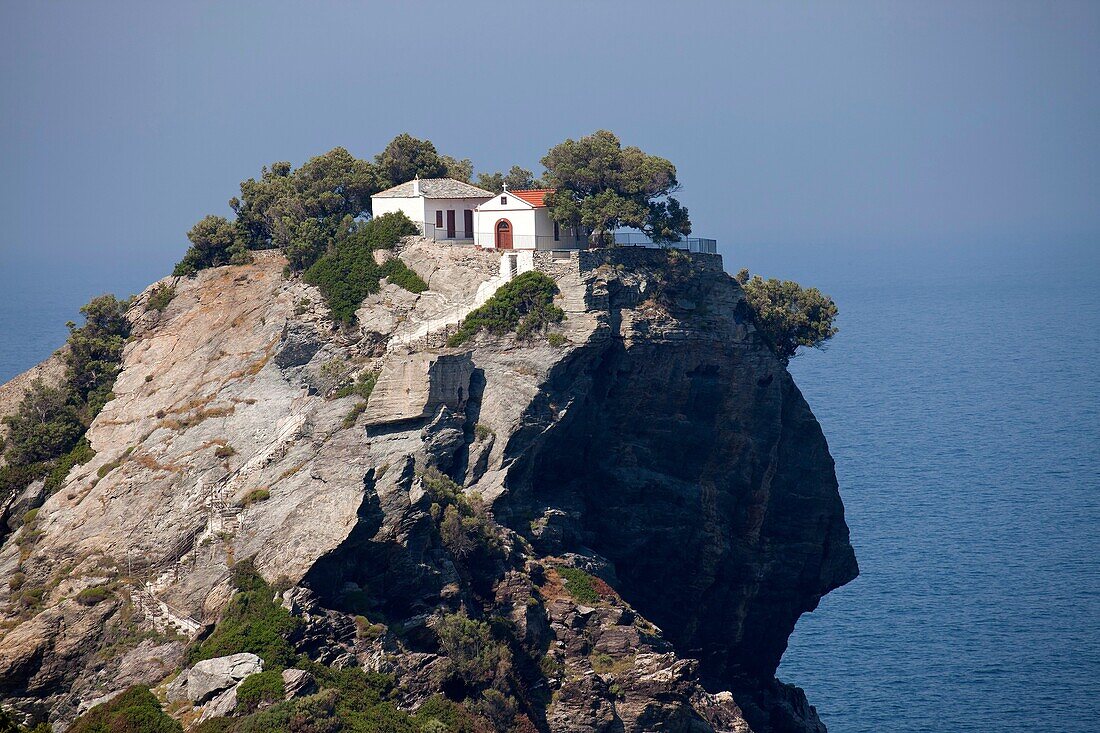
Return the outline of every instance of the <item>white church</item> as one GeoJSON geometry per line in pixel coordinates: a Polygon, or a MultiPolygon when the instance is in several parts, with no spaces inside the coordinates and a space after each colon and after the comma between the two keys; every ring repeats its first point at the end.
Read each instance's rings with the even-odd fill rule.
{"type": "Polygon", "coordinates": [[[417,178],[372,195],[372,212],[376,216],[401,210],[420,227],[425,236],[458,244],[473,244],[484,249],[509,250],[547,250],[580,249],[588,246],[585,234],[572,228],[561,227],[550,218],[544,198],[554,189],[506,190],[496,193],[450,178],[426,179],[417,178]]]}

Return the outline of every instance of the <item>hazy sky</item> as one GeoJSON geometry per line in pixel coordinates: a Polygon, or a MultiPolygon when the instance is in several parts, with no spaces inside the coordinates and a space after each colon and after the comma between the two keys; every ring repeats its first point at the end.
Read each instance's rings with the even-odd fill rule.
{"type": "Polygon", "coordinates": [[[224,213],[238,183],[274,160],[302,161],[339,144],[368,157],[401,131],[432,139],[443,153],[472,158],[478,170],[505,169],[514,162],[535,169],[548,146],[602,128],[676,163],[697,234],[718,238],[728,262],[796,272],[799,252],[819,258],[920,258],[925,252],[1100,247],[1100,2],[741,3],[737,2],[419,2],[413,3],[4,2],[0,7],[0,271],[0,285],[47,271],[111,280],[91,290],[140,286],[165,273],[184,251],[187,228],[205,213],[224,213]]]}

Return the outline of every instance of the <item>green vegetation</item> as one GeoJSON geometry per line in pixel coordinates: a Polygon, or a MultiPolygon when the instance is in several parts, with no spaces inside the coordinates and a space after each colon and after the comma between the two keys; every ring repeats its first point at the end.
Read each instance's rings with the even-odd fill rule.
{"type": "Polygon", "coordinates": [[[80,328],[70,322],[63,382],[56,388],[39,381],[33,383],[13,414],[2,419],[11,431],[4,445],[4,456],[8,464],[0,468],[0,500],[22,489],[32,481],[45,475],[50,491],[58,489],[72,466],[88,461],[95,454],[83,437],[88,426],[112,395],[111,390],[120,368],[122,350],[131,329],[125,315],[128,303],[108,294],[94,299],[81,309],[86,321],[80,328]]]}
{"type": "Polygon", "coordinates": [[[799,346],[822,348],[825,342],[839,331],[833,324],[839,312],[836,304],[828,297],[815,288],[804,288],[795,281],[782,281],[773,278],[765,280],[758,275],[750,277],[748,269],[743,269],[734,277],[742,287],[753,312],[755,324],[784,364],[794,357],[799,346]]]}
{"type": "MultiPolygon", "coordinates": [[[[393,679],[385,675],[364,672],[361,668],[333,669],[314,663],[305,662],[301,665],[314,676],[321,690],[317,694],[289,701],[279,701],[262,711],[235,718],[216,718],[192,728],[193,733],[392,733],[424,733],[416,721],[392,702],[393,679]]],[[[261,698],[272,695],[275,683],[273,679],[256,682],[261,698]]],[[[249,680],[269,674],[265,672],[252,676],[249,680]]]]}
{"type": "Polygon", "coordinates": [[[68,733],[182,733],[182,725],[164,713],[156,697],[146,687],[133,687],[108,702],[95,706],[75,721],[73,725],[68,729],[68,733]]]}
{"type": "Polygon", "coordinates": [[[282,248],[292,271],[305,271],[332,249],[347,232],[350,222],[370,214],[370,196],[395,184],[407,181],[418,175],[423,178],[451,176],[468,181],[474,171],[470,161],[439,154],[432,142],[401,134],[394,138],[373,161],[355,158],[344,148],[338,147],[311,159],[295,170],[289,162],[277,162],[263,168],[259,178],[250,178],[240,184],[240,194],[228,202],[236,218],[230,220],[221,216],[207,216],[196,224],[187,235],[192,245],[175,269],[175,274],[189,276],[204,268],[230,264],[243,264],[251,260],[250,250],[282,248]]]}
{"type": "Polygon", "coordinates": [[[639,229],[658,242],[676,241],[692,231],[687,209],[670,195],[679,188],[675,166],[667,160],[645,153],[637,147],[622,147],[618,137],[605,129],[577,140],[567,140],[551,149],[541,161],[546,169],[546,184],[557,190],[545,200],[552,218],[564,226],[582,226],[591,230],[594,245],[610,242],[611,232],[622,227],[639,229]]]}
{"type": "Polygon", "coordinates": [[[188,231],[187,236],[191,244],[184,257],[175,267],[172,273],[176,276],[193,276],[198,270],[230,264],[246,264],[251,261],[251,255],[247,248],[244,233],[238,224],[220,216],[208,215],[198,222],[188,231]]]}
{"type": "Polygon", "coordinates": [[[390,213],[364,223],[348,221],[340,236],[335,238],[331,247],[305,270],[304,279],[321,290],[334,321],[351,325],[355,320],[355,311],[367,295],[378,291],[380,278],[393,272],[400,286],[408,285],[420,292],[428,286],[402,264],[378,266],[372,253],[378,249],[391,249],[402,237],[417,233],[419,229],[402,213],[390,213]]]}
{"type": "Polygon", "coordinates": [[[499,173],[483,173],[479,174],[476,185],[491,192],[501,192],[506,184],[509,190],[519,190],[539,188],[544,187],[543,183],[535,179],[531,171],[514,164],[507,174],[499,173]]]}
{"type": "Polygon", "coordinates": [[[484,441],[495,435],[494,431],[488,426],[482,423],[477,423],[474,427],[475,438],[479,442],[484,441]]]}
{"type": "Polygon", "coordinates": [[[483,329],[495,335],[500,335],[514,331],[519,339],[525,338],[552,323],[557,323],[564,319],[564,311],[553,304],[553,297],[558,291],[557,285],[551,277],[536,271],[527,271],[500,287],[486,303],[472,311],[463,321],[458,331],[448,339],[448,346],[459,346],[483,329]]]}
{"type": "Polygon", "coordinates": [[[188,665],[206,659],[244,652],[253,653],[263,658],[267,670],[280,670],[292,664],[297,657],[288,639],[300,626],[302,622],[273,600],[274,591],[256,570],[251,561],[245,560],[234,565],[234,583],[238,590],[226,608],[211,634],[188,652],[188,665]]]}
{"type": "Polygon", "coordinates": [[[270,491],[265,488],[258,488],[249,492],[239,503],[242,508],[246,508],[253,504],[265,501],[271,498],[270,491]]]}
{"type": "Polygon", "coordinates": [[[340,388],[334,395],[335,398],[341,398],[355,395],[360,397],[365,400],[370,397],[377,382],[378,372],[372,371],[363,371],[358,377],[355,382],[340,388]]]}
{"type": "Polygon", "coordinates": [[[111,589],[106,585],[100,585],[87,588],[79,592],[76,597],[76,600],[79,604],[87,606],[93,606],[105,600],[111,596],[111,589]]]}
{"type": "Polygon", "coordinates": [[[281,672],[276,670],[267,670],[247,677],[237,689],[237,714],[247,714],[253,712],[263,703],[273,703],[284,700],[285,690],[281,672]]]}
{"type": "Polygon", "coordinates": [[[230,445],[226,444],[218,447],[215,451],[215,457],[221,459],[226,459],[236,454],[236,450],[230,445]]]}
{"type": "Polygon", "coordinates": [[[354,427],[360,415],[366,410],[367,402],[363,401],[353,406],[345,416],[342,422],[342,429],[348,429],[354,427]]]}
{"type": "Polygon", "coordinates": [[[163,312],[176,295],[175,288],[165,283],[156,286],[150,294],[145,306],[146,312],[154,311],[163,312]]]}
{"type": "Polygon", "coordinates": [[[442,652],[446,655],[450,673],[473,687],[489,684],[497,677],[507,672],[511,664],[511,655],[506,643],[495,638],[488,623],[471,619],[461,612],[443,616],[435,629],[442,652]]]}
{"type": "Polygon", "coordinates": [[[475,716],[462,704],[447,699],[440,695],[435,695],[424,702],[417,710],[414,716],[420,727],[422,733],[491,733],[492,729],[486,722],[475,716]]]}
{"type": "Polygon", "coordinates": [[[471,570],[478,569],[487,564],[496,553],[500,543],[484,505],[477,496],[467,497],[456,483],[436,469],[428,469],[421,477],[425,488],[433,500],[431,515],[437,523],[441,540],[445,548],[458,559],[466,560],[471,570]]]}
{"type": "Polygon", "coordinates": [[[578,603],[592,604],[600,600],[600,595],[596,586],[595,578],[579,568],[562,566],[555,569],[563,579],[565,588],[578,603]]]}
{"type": "Polygon", "coordinates": [[[565,345],[568,341],[564,335],[558,332],[552,332],[547,335],[547,341],[549,345],[555,348],[559,348],[565,345]]]}
{"type": "Polygon", "coordinates": [[[391,257],[381,268],[382,275],[386,277],[389,282],[411,292],[419,294],[427,290],[428,286],[426,282],[410,268],[399,257],[391,257]]]}

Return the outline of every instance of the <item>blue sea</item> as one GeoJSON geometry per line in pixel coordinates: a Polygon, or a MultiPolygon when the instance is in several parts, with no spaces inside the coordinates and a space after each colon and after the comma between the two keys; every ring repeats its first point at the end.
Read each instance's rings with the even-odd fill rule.
{"type": "MultiPolygon", "coordinates": [[[[723,253],[730,271],[744,265],[818,286],[839,302],[841,332],[826,351],[807,353],[793,360],[791,370],[823,426],[834,457],[862,575],[800,620],[778,675],[804,688],[832,733],[1096,731],[1100,728],[1100,287],[1100,247],[1047,251],[1043,246],[958,257],[948,251],[910,260],[858,251],[840,258],[827,248],[808,249],[794,256],[779,247],[723,253]]],[[[0,268],[0,382],[43,358],[65,339],[64,321],[76,318],[78,306],[102,291],[135,292],[167,270],[167,263],[137,263],[125,272],[105,267],[0,268]]]]}

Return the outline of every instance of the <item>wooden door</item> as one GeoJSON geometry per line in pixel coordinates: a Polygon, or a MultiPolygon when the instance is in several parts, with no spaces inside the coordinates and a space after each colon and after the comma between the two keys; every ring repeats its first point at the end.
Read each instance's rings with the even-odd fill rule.
{"type": "Polygon", "coordinates": [[[464,210],[464,239],[474,239],[473,230],[473,211],[468,209],[464,210]]]}
{"type": "Polygon", "coordinates": [[[447,238],[451,239],[455,238],[456,230],[456,221],[455,210],[447,210],[447,238]]]}
{"type": "Polygon", "coordinates": [[[500,219],[496,225],[496,247],[499,249],[513,249],[512,236],[512,226],[509,220],[505,219],[500,219]]]}

